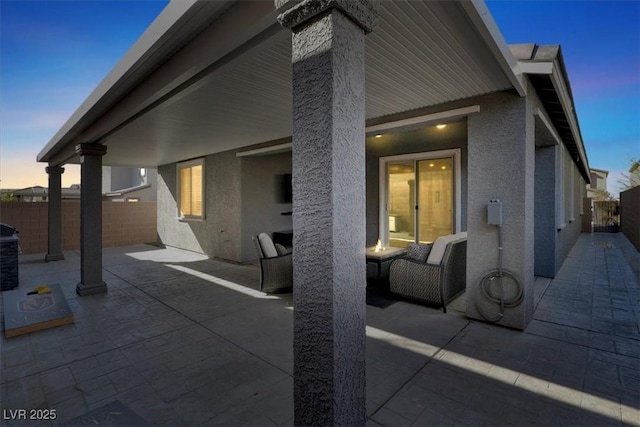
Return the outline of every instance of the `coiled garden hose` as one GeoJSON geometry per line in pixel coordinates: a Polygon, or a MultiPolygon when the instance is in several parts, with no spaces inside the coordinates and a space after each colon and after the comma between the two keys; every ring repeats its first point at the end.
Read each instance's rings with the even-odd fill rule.
{"type": "Polygon", "coordinates": [[[516,307],[522,303],[523,297],[523,293],[522,286],[514,274],[502,268],[503,249],[502,234],[502,227],[498,224],[498,269],[490,272],[482,278],[479,284],[479,292],[488,300],[499,305],[499,311],[497,315],[493,317],[483,313],[478,297],[476,300],[476,307],[481,317],[485,320],[492,323],[499,322],[504,316],[505,309],[516,307]],[[505,299],[504,284],[505,278],[512,280],[515,284],[515,295],[509,299],[505,299]],[[495,296],[492,290],[492,285],[496,279],[499,292],[495,296]]]}

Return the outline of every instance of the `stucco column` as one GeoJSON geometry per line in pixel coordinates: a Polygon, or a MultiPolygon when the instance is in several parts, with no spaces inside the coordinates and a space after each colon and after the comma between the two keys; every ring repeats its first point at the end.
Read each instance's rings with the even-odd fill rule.
{"type": "Polygon", "coordinates": [[[62,215],[61,210],[62,206],[61,187],[61,176],[64,172],[64,168],[59,166],[50,166],[45,168],[48,175],[48,251],[45,257],[45,262],[63,260],[64,256],[62,250],[62,215]]]}
{"type": "MultiPolygon", "coordinates": [[[[497,318],[500,310],[500,304],[492,302],[481,294],[479,284],[487,274],[498,269],[499,262],[498,249],[498,226],[488,224],[487,205],[490,199],[499,199],[503,204],[502,218],[503,252],[502,268],[514,275],[521,287],[524,297],[519,305],[504,310],[504,317],[496,322],[501,325],[521,329],[526,327],[533,313],[534,253],[534,202],[535,146],[533,114],[527,100],[516,95],[505,94],[498,96],[478,113],[468,117],[468,182],[467,221],[468,229],[467,258],[467,316],[476,319],[497,318]]],[[[512,280],[506,278],[502,280],[506,300],[516,300],[516,286],[512,280]]],[[[487,281],[493,295],[499,295],[499,280],[487,281]]]]}
{"type": "Polygon", "coordinates": [[[98,144],[83,143],[76,146],[76,152],[80,157],[81,165],[81,280],[75,291],[81,296],[107,292],[107,287],[102,278],[102,156],[106,154],[106,147],[98,144]]]}
{"type": "Polygon", "coordinates": [[[378,3],[374,1],[276,0],[278,19],[283,26],[292,29],[293,97],[293,211],[294,345],[294,412],[296,425],[364,425],[366,420],[365,371],[365,188],[364,37],[373,27],[377,18],[378,3]]]}

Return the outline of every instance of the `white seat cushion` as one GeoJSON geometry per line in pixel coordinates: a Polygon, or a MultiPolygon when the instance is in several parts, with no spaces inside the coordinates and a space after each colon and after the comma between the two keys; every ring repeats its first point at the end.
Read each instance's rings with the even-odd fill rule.
{"type": "Polygon", "coordinates": [[[440,265],[447,245],[448,243],[456,241],[461,239],[456,235],[447,235],[438,237],[434,243],[432,248],[427,259],[427,264],[440,265]]]}
{"type": "Polygon", "coordinates": [[[277,257],[278,253],[272,240],[266,233],[259,233],[258,240],[265,258],[277,257]]]}

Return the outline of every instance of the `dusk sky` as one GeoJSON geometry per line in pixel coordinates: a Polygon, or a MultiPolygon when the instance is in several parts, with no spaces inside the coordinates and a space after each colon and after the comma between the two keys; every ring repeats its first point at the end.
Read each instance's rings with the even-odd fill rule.
{"type": "MultiPolygon", "coordinates": [[[[46,165],[35,162],[37,154],[124,54],[166,5],[165,1],[23,1],[1,0],[0,8],[0,188],[21,188],[37,184],[47,186],[46,165]]],[[[619,174],[629,168],[631,158],[640,158],[640,1],[488,1],[488,6],[507,43],[560,44],[570,80],[582,133],[591,167],[610,170],[609,189],[615,191],[619,174]]],[[[63,179],[63,187],[79,182],[79,166],[67,166],[63,179]]]]}

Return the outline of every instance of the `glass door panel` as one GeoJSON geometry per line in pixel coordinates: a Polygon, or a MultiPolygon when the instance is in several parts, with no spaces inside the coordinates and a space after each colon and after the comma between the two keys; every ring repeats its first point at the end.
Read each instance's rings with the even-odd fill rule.
{"type": "Polygon", "coordinates": [[[431,243],[439,236],[451,234],[453,230],[453,158],[448,158],[421,160],[417,162],[418,190],[418,242],[423,243],[431,243]]]}
{"type": "Polygon", "coordinates": [[[405,247],[410,243],[415,241],[415,171],[415,161],[407,161],[409,162],[392,163],[388,164],[388,197],[387,216],[389,235],[389,245],[393,247],[405,247]]]}

